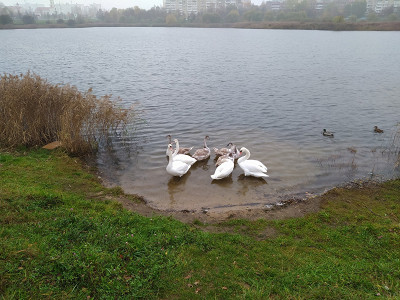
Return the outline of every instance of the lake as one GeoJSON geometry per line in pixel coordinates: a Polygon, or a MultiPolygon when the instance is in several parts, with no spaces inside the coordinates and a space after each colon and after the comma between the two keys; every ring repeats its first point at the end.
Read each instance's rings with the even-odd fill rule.
{"type": "Polygon", "coordinates": [[[70,84],[83,91],[92,88],[95,95],[112,94],[115,98],[120,97],[124,106],[134,105],[139,114],[135,127],[129,132],[130,140],[117,143],[112,151],[101,150],[97,162],[102,177],[120,186],[127,192],[142,195],[150,206],[165,210],[231,210],[274,205],[289,197],[305,197],[323,192],[335,186],[359,179],[387,179],[399,176],[400,170],[395,165],[392,143],[400,121],[400,32],[332,32],[326,31],[178,28],[84,28],[74,29],[0,30],[0,72],[13,74],[24,73],[30,70],[53,83],[70,84]],[[231,177],[213,182],[210,177],[215,171],[214,153],[207,162],[196,163],[183,178],[173,178],[165,171],[168,161],[166,157],[167,134],[179,139],[181,146],[202,147],[204,135],[209,135],[208,146],[220,148],[231,142],[250,149],[252,159],[261,160],[268,168],[269,177],[265,180],[243,176],[243,171],[236,165],[231,177]],[[334,138],[325,137],[320,132],[325,128],[335,133],[334,138]],[[375,125],[385,130],[382,135],[372,132],[375,125]]]}

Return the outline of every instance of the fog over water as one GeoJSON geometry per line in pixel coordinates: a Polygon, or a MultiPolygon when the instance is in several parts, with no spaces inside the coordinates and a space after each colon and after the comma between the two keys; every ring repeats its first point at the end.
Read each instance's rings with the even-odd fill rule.
{"type": "Polygon", "coordinates": [[[83,91],[91,87],[96,95],[110,94],[121,99],[126,107],[134,105],[140,113],[140,121],[132,132],[128,152],[125,144],[118,143],[112,152],[101,151],[97,164],[104,177],[121,186],[128,192],[143,195],[151,206],[168,210],[237,209],[269,205],[291,196],[304,196],[308,193],[320,193],[337,185],[360,178],[386,179],[399,175],[399,169],[395,169],[391,145],[400,114],[400,67],[400,32],[339,32],[319,31],[171,28],[86,28],[78,29],[0,30],[0,71],[15,74],[31,70],[52,82],[75,85],[83,91]],[[207,162],[195,164],[187,174],[179,179],[171,177],[166,171],[167,133],[180,140],[181,146],[202,147],[204,135],[210,135],[208,146],[220,148],[231,142],[249,149],[253,158],[267,164],[269,177],[265,180],[244,177],[241,169],[236,165],[231,177],[219,182],[212,182],[210,176],[215,170],[214,153],[207,162]],[[324,128],[335,132],[335,138],[325,137],[320,133],[324,128]],[[382,135],[372,132],[375,125],[385,130],[382,135]]]}

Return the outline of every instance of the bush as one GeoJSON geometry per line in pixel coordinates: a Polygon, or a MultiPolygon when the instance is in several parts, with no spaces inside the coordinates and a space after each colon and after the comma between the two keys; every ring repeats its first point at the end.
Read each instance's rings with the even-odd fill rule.
{"type": "Polygon", "coordinates": [[[4,25],[8,24],[12,24],[13,22],[13,21],[10,15],[0,15],[0,24],[4,25]]]}
{"type": "Polygon", "coordinates": [[[76,21],[72,19],[70,19],[67,21],[67,25],[70,26],[75,26],[76,25],[76,21]]]}
{"type": "Polygon", "coordinates": [[[22,18],[23,23],[26,24],[33,24],[35,23],[35,19],[34,16],[30,15],[24,15],[22,18]]]}
{"type": "Polygon", "coordinates": [[[89,90],[83,94],[74,87],[68,85],[64,86],[50,84],[39,76],[29,72],[24,75],[2,75],[0,82],[0,147],[14,148],[20,146],[30,147],[35,146],[41,146],[58,140],[69,153],[82,154],[94,151],[98,146],[99,142],[106,139],[113,130],[121,129],[127,125],[131,110],[118,108],[115,101],[111,101],[110,96],[96,97],[89,90]]]}

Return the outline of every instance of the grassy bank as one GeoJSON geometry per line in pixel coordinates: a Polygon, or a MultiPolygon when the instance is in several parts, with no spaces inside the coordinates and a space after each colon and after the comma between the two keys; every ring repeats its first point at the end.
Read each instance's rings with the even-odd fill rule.
{"type": "MultiPolygon", "coordinates": [[[[209,233],[205,224],[200,231],[191,224],[184,224],[170,218],[156,216],[149,218],[124,210],[112,200],[121,196],[121,189],[107,189],[101,186],[96,176],[76,159],[71,158],[60,151],[52,152],[39,150],[0,153],[0,296],[5,299],[72,298],[86,299],[97,298],[232,299],[264,299],[270,297],[282,299],[370,299],[379,295],[395,299],[400,298],[400,179],[362,189],[335,189],[323,196],[321,210],[317,213],[296,219],[270,221],[262,220],[257,221],[233,220],[219,225],[221,229],[228,228],[231,233],[209,233]]],[[[132,197],[132,201],[140,201],[132,197]]]]}

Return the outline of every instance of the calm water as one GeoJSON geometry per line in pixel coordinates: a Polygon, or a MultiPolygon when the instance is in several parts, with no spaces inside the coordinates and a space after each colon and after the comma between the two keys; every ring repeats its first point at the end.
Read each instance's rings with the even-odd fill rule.
{"type": "Polygon", "coordinates": [[[83,29],[0,30],[0,73],[24,73],[31,70],[52,82],[75,85],[82,91],[92,87],[95,94],[100,96],[107,94],[122,98],[125,106],[134,105],[140,112],[141,121],[133,132],[128,152],[125,145],[120,144],[110,153],[103,150],[97,163],[105,177],[122,186],[126,192],[142,194],[151,206],[163,209],[177,209],[198,210],[204,207],[215,209],[233,209],[267,205],[291,195],[304,196],[306,192],[319,193],[336,185],[360,178],[388,178],[399,175],[399,169],[394,169],[394,157],[389,150],[400,114],[400,32],[344,32],[220,29],[150,28],[89,28],[83,29]],[[177,179],[166,173],[166,134],[179,138],[181,146],[201,147],[205,135],[210,135],[209,146],[219,148],[230,142],[247,147],[251,152],[251,158],[264,162],[268,167],[270,177],[266,180],[245,177],[237,165],[231,177],[219,182],[211,182],[210,175],[214,173],[214,154],[206,163],[196,163],[184,177],[177,179]],[[323,128],[336,132],[334,139],[321,136],[323,128]],[[384,134],[373,134],[374,124],[385,130],[384,134]]]}

